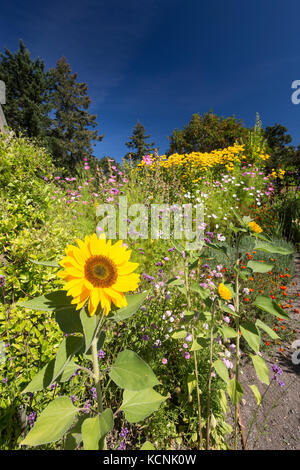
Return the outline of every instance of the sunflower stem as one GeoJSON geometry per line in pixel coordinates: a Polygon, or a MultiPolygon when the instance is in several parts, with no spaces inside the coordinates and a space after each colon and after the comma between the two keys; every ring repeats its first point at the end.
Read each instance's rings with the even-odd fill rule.
{"type": "MultiPolygon", "coordinates": [[[[201,401],[199,385],[199,380],[198,369],[196,351],[193,351],[194,361],[194,368],[196,380],[197,404],[198,402],[198,428],[199,446],[199,450],[202,450],[203,444],[202,426],[201,405],[201,401]]],[[[191,305],[191,301],[189,285],[188,268],[185,264],[185,280],[187,291],[187,296],[188,308],[190,312],[192,307],[191,305]]],[[[194,327],[193,326],[192,331],[193,343],[195,339],[194,331],[194,327]]]]}
{"type": "MultiPolygon", "coordinates": [[[[103,316],[100,320],[96,330],[95,336],[92,342],[91,348],[92,350],[92,357],[94,376],[95,387],[96,389],[97,401],[98,417],[102,412],[103,414],[103,399],[100,380],[101,376],[100,374],[98,356],[97,345],[99,337],[100,331],[101,331],[99,326],[102,322],[102,321],[103,316]]],[[[103,449],[107,451],[106,439],[104,439],[104,444],[103,449]]]]}

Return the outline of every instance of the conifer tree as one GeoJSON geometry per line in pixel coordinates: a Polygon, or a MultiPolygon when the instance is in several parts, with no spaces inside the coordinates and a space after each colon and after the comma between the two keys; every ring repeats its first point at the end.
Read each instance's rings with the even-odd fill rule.
{"type": "Polygon", "coordinates": [[[133,162],[137,162],[141,161],[142,157],[147,154],[152,152],[155,148],[155,142],[149,143],[146,142],[146,139],[150,138],[150,135],[145,135],[145,129],[143,125],[138,120],[136,126],[134,127],[132,136],[129,137],[130,140],[124,144],[132,151],[127,153],[125,157],[128,159],[130,154],[133,162]]]}
{"type": "Polygon", "coordinates": [[[19,49],[15,54],[6,49],[4,54],[0,53],[0,80],[4,81],[6,85],[6,97],[5,114],[8,126],[12,128],[16,133],[21,132],[30,137],[42,137],[46,135],[50,122],[48,115],[49,107],[49,76],[45,71],[44,62],[38,58],[32,61],[30,53],[26,48],[22,40],[20,40],[19,49]]]}
{"type": "Polygon", "coordinates": [[[50,134],[51,138],[50,143],[53,155],[58,163],[70,168],[74,169],[77,163],[85,157],[91,157],[93,152],[93,141],[102,141],[103,135],[99,136],[98,131],[94,129],[97,125],[96,120],[96,115],[92,115],[88,111],[91,101],[90,97],[87,94],[88,87],[86,83],[77,83],[77,73],[72,73],[71,67],[67,62],[66,58],[62,57],[57,63],[56,68],[50,70],[52,81],[52,90],[51,103],[54,110],[54,118],[52,122],[51,130],[50,134]]]}

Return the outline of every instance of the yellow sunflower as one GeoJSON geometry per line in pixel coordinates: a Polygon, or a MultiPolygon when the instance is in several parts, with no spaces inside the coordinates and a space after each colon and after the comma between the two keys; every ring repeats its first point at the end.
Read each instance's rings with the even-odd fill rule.
{"type": "Polygon", "coordinates": [[[251,229],[253,231],[256,233],[260,233],[264,231],[262,229],[256,222],[252,221],[248,223],[248,225],[251,229]]]}
{"type": "Polygon", "coordinates": [[[96,234],[90,236],[86,236],[84,242],[79,239],[75,239],[78,246],[68,245],[65,251],[67,256],[59,263],[64,269],[56,274],[67,282],[63,289],[67,291],[67,295],[73,297],[72,304],[77,304],[76,310],[82,308],[89,298],[88,308],[90,316],[95,313],[99,303],[107,316],[111,309],[111,301],[119,308],[127,306],[127,302],[125,297],[124,292],[133,291],[137,288],[140,281],[140,275],[132,272],[138,267],[138,263],[129,262],[132,250],[128,250],[121,240],[112,245],[111,240],[99,239],[96,234]]]}
{"type": "Polygon", "coordinates": [[[222,283],[220,283],[218,288],[218,292],[221,298],[223,298],[225,300],[230,300],[232,298],[232,294],[230,290],[222,283]]]}

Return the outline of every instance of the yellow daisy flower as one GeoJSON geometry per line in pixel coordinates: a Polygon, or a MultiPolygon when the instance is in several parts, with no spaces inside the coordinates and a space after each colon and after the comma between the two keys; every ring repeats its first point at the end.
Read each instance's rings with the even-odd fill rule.
{"type": "Polygon", "coordinates": [[[230,290],[222,283],[220,283],[218,288],[218,292],[222,299],[223,298],[225,300],[230,300],[232,298],[232,294],[230,290]]]}
{"type": "Polygon", "coordinates": [[[253,231],[256,233],[260,233],[263,232],[262,228],[257,224],[253,221],[250,221],[248,225],[251,229],[253,231]]]}
{"type": "Polygon", "coordinates": [[[129,261],[132,250],[127,250],[121,239],[112,246],[111,240],[99,239],[95,233],[91,236],[86,236],[84,242],[79,239],[75,239],[78,246],[68,245],[65,251],[67,256],[59,263],[64,269],[56,274],[67,282],[63,289],[67,291],[67,295],[73,297],[72,304],[77,304],[76,310],[82,308],[89,298],[88,308],[90,316],[94,315],[100,303],[106,315],[111,311],[111,300],[117,308],[126,307],[127,303],[124,292],[134,291],[137,288],[140,281],[140,275],[132,272],[138,267],[138,263],[134,263],[129,261]]]}

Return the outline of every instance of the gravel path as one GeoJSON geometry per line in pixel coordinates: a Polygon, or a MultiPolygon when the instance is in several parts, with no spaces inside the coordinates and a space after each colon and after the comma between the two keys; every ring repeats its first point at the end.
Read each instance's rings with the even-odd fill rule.
{"type": "MultiPolygon", "coordinates": [[[[274,352],[272,357],[265,357],[270,373],[270,377],[273,377],[272,365],[276,364],[282,369],[283,373],[279,378],[284,382],[285,386],[281,388],[278,383],[273,380],[271,386],[266,395],[257,416],[257,421],[263,432],[259,437],[255,426],[254,426],[247,442],[247,448],[250,450],[254,449],[265,450],[300,450],[300,364],[297,365],[292,362],[292,354],[297,350],[292,348],[290,343],[282,344],[284,353],[274,352]],[[269,417],[264,425],[265,416],[269,417]],[[277,405],[272,409],[274,403],[277,405]]],[[[245,433],[246,437],[253,414],[257,407],[254,397],[249,385],[256,384],[262,394],[267,386],[258,381],[252,364],[248,363],[244,363],[241,368],[243,372],[240,379],[244,392],[243,400],[240,407],[242,422],[245,428],[245,433]]],[[[300,341],[300,315],[295,313],[291,310],[289,311],[290,319],[289,324],[296,332],[296,339],[300,341]]],[[[291,287],[289,293],[300,292],[300,254],[298,253],[295,260],[295,277],[296,285],[291,287]]],[[[296,297],[292,308],[300,309],[300,297],[296,297]]],[[[296,349],[300,351],[300,344],[296,349]]],[[[300,359],[300,352],[298,356],[300,359]]]]}

